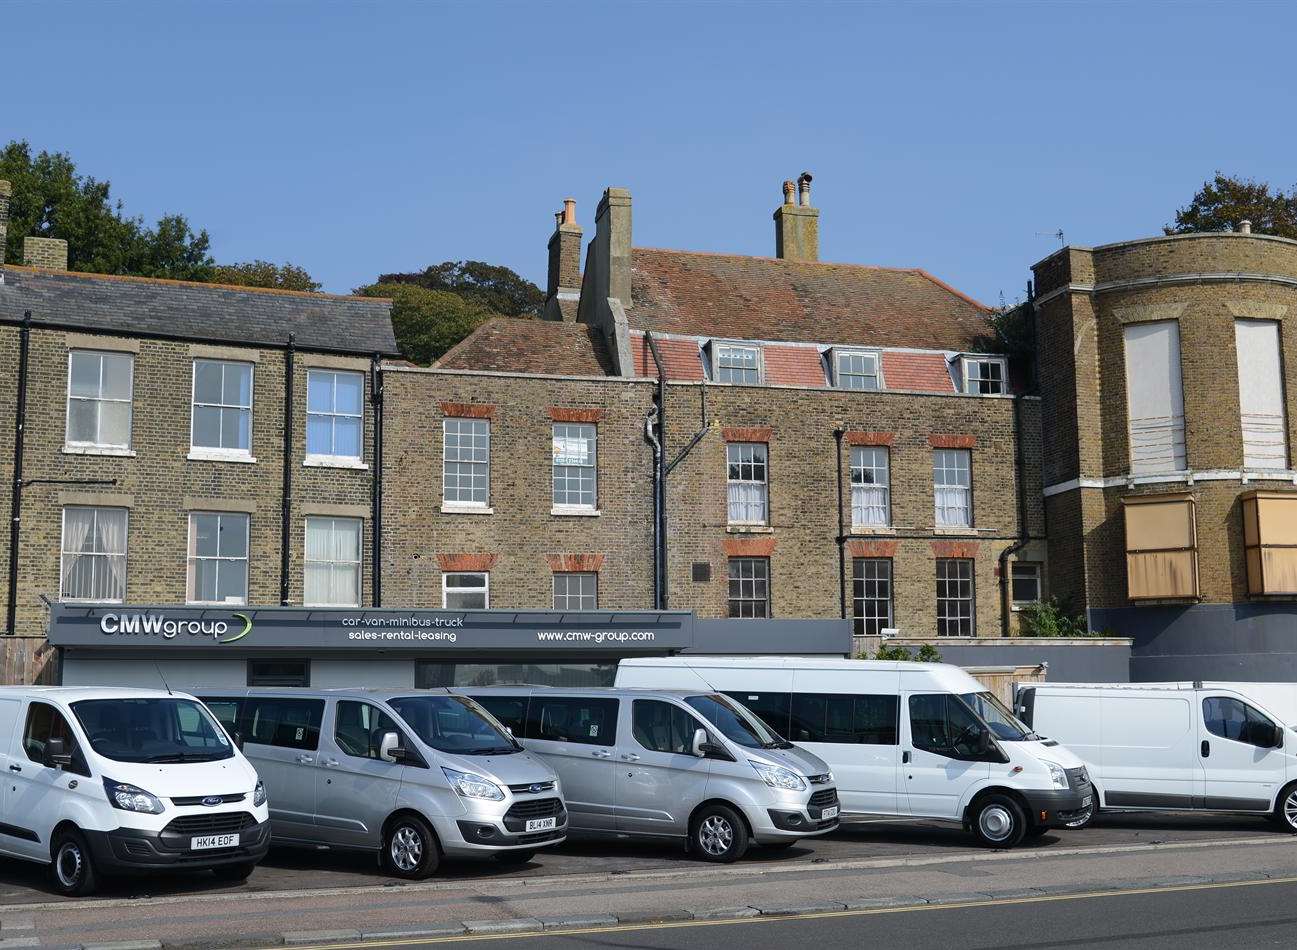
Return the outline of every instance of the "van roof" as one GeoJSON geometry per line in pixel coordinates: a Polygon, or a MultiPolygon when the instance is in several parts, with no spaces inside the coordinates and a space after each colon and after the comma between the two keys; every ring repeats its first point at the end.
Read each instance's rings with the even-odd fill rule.
{"type": "Polygon", "coordinates": [[[200,687],[194,689],[195,696],[229,698],[265,696],[312,697],[318,698],[351,697],[384,700],[395,697],[417,695],[421,693],[447,695],[449,690],[443,687],[424,688],[366,687],[340,687],[326,688],[304,687],[200,687]]]}
{"type": "Polygon", "coordinates": [[[780,655],[756,656],[689,656],[625,658],[619,661],[619,666],[662,666],[669,667],[688,666],[698,668],[712,667],[735,668],[759,668],[872,671],[939,672],[961,669],[951,664],[929,663],[910,661],[887,661],[838,658],[784,656],[780,655]]]}
{"type": "Polygon", "coordinates": [[[190,693],[178,690],[169,691],[163,690],[127,687],[51,686],[0,686],[0,698],[37,698],[57,700],[67,703],[93,699],[158,698],[193,698],[190,693]]]}
{"type": "Polygon", "coordinates": [[[657,696],[677,698],[684,698],[711,694],[715,691],[705,687],[691,689],[679,688],[626,687],[575,687],[571,688],[547,685],[513,684],[514,685],[470,686],[458,686],[452,688],[452,692],[472,695],[482,693],[508,693],[525,690],[564,696],[597,697],[608,697],[616,695],[629,695],[641,698],[657,696]]]}

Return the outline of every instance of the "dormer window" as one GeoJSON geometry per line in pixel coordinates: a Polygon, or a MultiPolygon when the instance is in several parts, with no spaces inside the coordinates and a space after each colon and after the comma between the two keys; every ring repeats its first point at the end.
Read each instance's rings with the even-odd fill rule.
{"type": "Polygon", "coordinates": [[[712,382],[722,383],[754,385],[760,384],[762,380],[760,347],[720,342],[712,342],[712,382]]]}
{"type": "Polygon", "coordinates": [[[836,387],[841,389],[870,391],[882,389],[880,354],[875,351],[847,350],[834,349],[833,354],[833,363],[836,387]]]}
{"type": "Polygon", "coordinates": [[[959,363],[962,374],[962,391],[967,394],[978,395],[1004,395],[1007,391],[1007,361],[1001,357],[971,356],[962,356],[959,363]]]}

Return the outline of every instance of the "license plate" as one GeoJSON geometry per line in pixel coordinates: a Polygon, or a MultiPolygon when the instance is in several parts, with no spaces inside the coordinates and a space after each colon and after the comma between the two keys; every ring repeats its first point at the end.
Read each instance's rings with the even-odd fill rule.
{"type": "Polygon", "coordinates": [[[1092,802],[1092,796],[1085,796],[1082,801],[1082,808],[1091,806],[1092,802]]]}
{"type": "Polygon", "coordinates": [[[224,834],[196,837],[191,838],[191,850],[204,850],[237,847],[240,842],[240,834],[224,834]]]}
{"type": "Polygon", "coordinates": [[[555,829],[557,822],[556,817],[543,818],[527,820],[525,830],[528,833],[555,829]]]}
{"type": "Polygon", "coordinates": [[[830,806],[822,809],[821,812],[821,820],[830,820],[838,817],[839,811],[839,806],[830,806]]]}

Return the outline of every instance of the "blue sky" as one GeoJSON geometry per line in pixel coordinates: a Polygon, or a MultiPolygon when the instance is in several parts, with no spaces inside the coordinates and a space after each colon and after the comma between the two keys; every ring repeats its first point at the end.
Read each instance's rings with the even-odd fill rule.
{"type": "Polygon", "coordinates": [[[1297,15],[1282,4],[1088,4],[474,3],[11,3],[0,6],[7,79],[0,136],[71,153],[82,170],[109,180],[131,214],[182,213],[210,231],[218,260],[292,260],[336,292],[370,281],[379,273],[465,257],[506,264],[542,285],[553,211],[571,194],[589,237],[598,196],[608,184],[632,190],[636,244],[770,255],[782,179],[810,169],[821,217],[822,259],[923,267],[987,303],[1019,297],[1031,264],[1059,245],[1052,233],[1062,228],[1069,243],[1093,244],[1154,234],[1217,168],[1290,188],[1297,178],[1292,71],[1285,52],[1297,15]]]}

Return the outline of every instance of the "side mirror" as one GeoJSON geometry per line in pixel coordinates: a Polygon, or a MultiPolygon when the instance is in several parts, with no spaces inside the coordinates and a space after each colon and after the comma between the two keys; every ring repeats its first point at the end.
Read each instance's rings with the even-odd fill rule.
{"type": "Polygon", "coordinates": [[[379,753],[381,759],[389,762],[400,763],[406,758],[406,750],[400,746],[400,738],[396,732],[385,732],[380,740],[379,753]]]}
{"type": "Polygon", "coordinates": [[[45,749],[44,763],[47,767],[62,768],[72,764],[72,755],[67,749],[66,741],[61,738],[52,738],[47,741],[45,749]]]}
{"type": "Polygon", "coordinates": [[[242,751],[244,746],[244,738],[240,732],[236,731],[229,733],[230,738],[234,745],[238,750],[242,751]]]}
{"type": "Polygon", "coordinates": [[[710,745],[708,741],[708,735],[705,729],[697,728],[693,735],[691,746],[691,750],[693,755],[700,758],[706,757],[707,751],[706,747],[710,745]]]}
{"type": "Polygon", "coordinates": [[[1272,738],[1271,747],[1282,749],[1284,745],[1284,727],[1276,724],[1272,728],[1272,738]]]}

